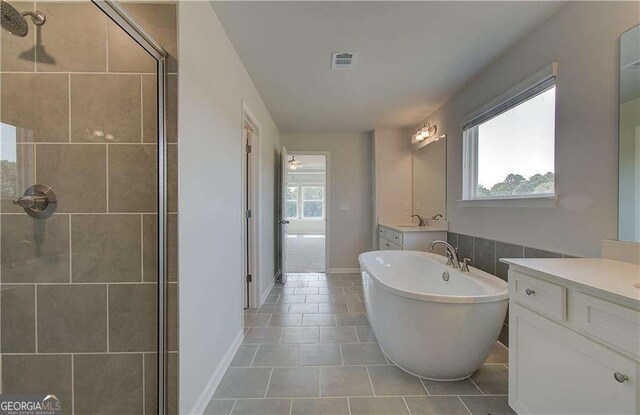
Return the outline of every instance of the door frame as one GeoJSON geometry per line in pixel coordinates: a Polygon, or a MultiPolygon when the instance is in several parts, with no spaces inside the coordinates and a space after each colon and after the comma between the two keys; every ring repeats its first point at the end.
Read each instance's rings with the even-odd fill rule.
{"type": "Polygon", "coordinates": [[[169,55],[166,51],[121,5],[119,1],[111,0],[91,0],[99,9],[156,60],[157,124],[157,210],[158,214],[157,231],[158,262],[157,279],[157,403],[157,414],[165,414],[167,407],[167,357],[168,353],[167,342],[167,281],[167,214],[168,210],[167,201],[168,190],[167,183],[167,147],[166,124],[166,61],[169,55]]]}
{"type": "MultiPolygon", "coordinates": [[[[329,273],[330,267],[330,236],[331,202],[331,172],[330,151],[315,151],[293,150],[288,150],[288,155],[292,155],[296,156],[301,155],[320,155],[325,156],[326,163],[325,166],[325,268],[324,273],[329,273]]],[[[283,261],[287,260],[283,257],[283,261]]]]}
{"type": "Polygon", "coordinates": [[[262,275],[261,270],[262,256],[260,240],[261,207],[260,192],[262,187],[261,168],[261,157],[262,125],[244,100],[242,100],[241,157],[241,173],[242,181],[241,204],[241,236],[242,270],[241,274],[242,294],[242,303],[247,307],[261,307],[261,295],[260,290],[262,275]],[[255,142],[250,143],[252,147],[251,152],[253,156],[249,158],[252,189],[250,189],[251,199],[248,206],[245,191],[247,184],[245,136],[244,131],[246,122],[254,129],[255,142]],[[248,241],[246,214],[247,210],[251,210],[251,221],[249,221],[252,238],[248,241]],[[246,284],[246,276],[251,270],[252,281],[246,284]],[[248,287],[249,291],[248,304],[246,291],[248,287]],[[247,245],[250,253],[247,259],[247,245]]]}

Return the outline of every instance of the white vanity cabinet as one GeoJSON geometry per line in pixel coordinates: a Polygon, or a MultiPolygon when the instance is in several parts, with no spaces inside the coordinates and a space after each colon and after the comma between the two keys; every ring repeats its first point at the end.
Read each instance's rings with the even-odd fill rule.
{"type": "Polygon", "coordinates": [[[399,226],[383,225],[381,223],[378,227],[378,250],[402,250],[429,251],[428,248],[431,242],[438,240],[446,240],[446,230],[429,226],[421,227],[399,226]]]}
{"type": "Polygon", "coordinates": [[[510,264],[509,277],[510,304],[509,325],[509,404],[519,414],[640,414],[640,290],[634,287],[640,280],[640,266],[599,259],[509,259],[503,261],[510,264]]]}

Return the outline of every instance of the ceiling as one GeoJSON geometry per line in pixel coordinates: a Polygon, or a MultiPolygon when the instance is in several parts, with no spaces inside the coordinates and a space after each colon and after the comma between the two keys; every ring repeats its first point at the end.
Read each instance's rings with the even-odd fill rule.
{"type": "Polygon", "coordinates": [[[290,1],[280,2],[214,1],[213,6],[239,55],[281,132],[365,132],[377,127],[397,128],[415,126],[434,111],[483,68],[563,6],[565,2],[440,2],[290,1]],[[356,52],[355,69],[331,72],[331,52],[356,52]]]}

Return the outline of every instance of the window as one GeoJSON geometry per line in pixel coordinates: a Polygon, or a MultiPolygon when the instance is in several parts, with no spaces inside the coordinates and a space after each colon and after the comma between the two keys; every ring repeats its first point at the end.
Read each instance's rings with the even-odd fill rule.
{"type": "Polygon", "coordinates": [[[463,200],[527,198],[534,197],[549,197],[555,195],[555,160],[554,156],[555,138],[555,65],[552,65],[554,73],[532,82],[529,79],[527,87],[519,87],[502,96],[498,104],[493,104],[490,109],[473,118],[463,126],[464,155],[463,174],[463,200]]]}
{"type": "Polygon", "coordinates": [[[324,189],[322,186],[302,186],[302,218],[314,218],[316,219],[324,217],[323,211],[324,189]]]}
{"type": "Polygon", "coordinates": [[[286,193],[285,197],[286,203],[286,217],[290,219],[294,219],[298,217],[298,186],[286,186],[286,193]]]}

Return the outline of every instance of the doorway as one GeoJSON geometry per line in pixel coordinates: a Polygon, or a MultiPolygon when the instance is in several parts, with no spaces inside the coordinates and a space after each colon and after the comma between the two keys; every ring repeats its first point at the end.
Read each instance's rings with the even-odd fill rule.
{"type": "Polygon", "coordinates": [[[325,273],[328,268],[328,226],[329,208],[328,153],[322,152],[303,152],[291,151],[288,155],[286,171],[284,206],[285,218],[288,222],[286,229],[286,254],[284,259],[288,273],[325,273]]]}

